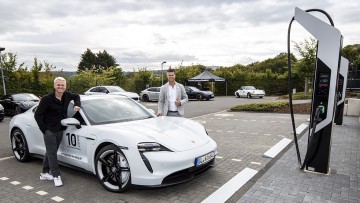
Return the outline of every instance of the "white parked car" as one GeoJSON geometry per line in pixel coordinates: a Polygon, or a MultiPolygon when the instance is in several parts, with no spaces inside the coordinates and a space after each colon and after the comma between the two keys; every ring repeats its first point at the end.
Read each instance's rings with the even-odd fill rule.
{"type": "MultiPolygon", "coordinates": [[[[123,192],[132,186],[138,185],[152,187],[168,186],[190,180],[198,174],[214,166],[217,152],[217,145],[214,140],[210,138],[202,125],[192,120],[180,117],[157,117],[152,110],[146,108],[137,102],[127,97],[119,96],[89,96],[81,95],[82,106],[80,111],[75,113],[73,109],[73,103],[70,103],[68,110],[68,118],[62,120],[62,125],[67,127],[63,134],[63,138],[58,151],[58,161],[62,164],[87,171],[95,175],[103,187],[112,192],[123,192]]],[[[27,161],[31,156],[42,158],[45,152],[43,136],[34,118],[37,105],[24,113],[13,117],[9,126],[9,136],[13,152],[16,159],[21,162],[27,161]]]]}
{"type": "Polygon", "coordinates": [[[263,98],[265,96],[265,92],[266,91],[257,89],[253,86],[242,86],[240,89],[235,92],[235,96],[239,98],[240,97],[244,97],[251,98],[256,97],[263,98]]]}
{"type": "Polygon", "coordinates": [[[158,101],[160,93],[160,87],[152,87],[148,88],[140,92],[140,98],[141,100],[146,102],[151,101],[158,101]]]}
{"type": "Polygon", "coordinates": [[[139,95],[136,93],[132,92],[128,92],[118,86],[96,86],[91,88],[84,93],[86,95],[103,95],[107,94],[112,95],[120,95],[129,97],[137,101],[139,101],[139,95]]]}

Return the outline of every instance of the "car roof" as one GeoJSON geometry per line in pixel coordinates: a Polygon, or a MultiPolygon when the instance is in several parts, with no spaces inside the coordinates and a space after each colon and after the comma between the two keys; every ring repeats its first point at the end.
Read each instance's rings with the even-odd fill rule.
{"type": "Polygon", "coordinates": [[[104,98],[129,98],[129,97],[121,95],[110,95],[106,94],[108,95],[80,95],[80,97],[81,101],[92,100],[104,98]]]}

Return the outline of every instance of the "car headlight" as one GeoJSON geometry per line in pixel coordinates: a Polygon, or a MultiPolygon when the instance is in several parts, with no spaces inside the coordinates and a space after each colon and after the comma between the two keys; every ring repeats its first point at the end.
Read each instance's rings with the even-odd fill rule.
{"type": "Polygon", "coordinates": [[[170,150],[169,149],[165,147],[160,144],[153,142],[147,142],[145,143],[140,143],[138,144],[138,148],[139,152],[147,152],[164,151],[172,151],[170,150]]]}

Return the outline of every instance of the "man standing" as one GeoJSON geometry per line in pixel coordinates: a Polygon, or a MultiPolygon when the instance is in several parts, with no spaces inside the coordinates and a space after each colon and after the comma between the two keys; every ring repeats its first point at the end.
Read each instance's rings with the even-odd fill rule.
{"type": "Polygon", "coordinates": [[[184,109],[183,105],[187,103],[188,101],[188,97],[185,91],[185,89],[183,85],[175,81],[175,70],[171,68],[167,70],[167,74],[168,82],[162,86],[161,85],[160,92],[158,103],[158,112],[157,116],[172,116],[183,117],[184,115],[184,109]]]}
{"type": "Polygon", "coordinates": [[[79,95],[70,93],[66,91],[66,80],[62,77],[56,77],[54,81],[54,92],[51,93],[45,96],[41,99],[38,107],[35,113],[35,119],[40,129],[44,135],[44,140],[46,151],[43,162],[43,167],[42,172],[40,175],[40,180],[54,180],[54,184],[58,187],[63,185],[60,175],[57,156],[57,152],[62,139],[64,127],[61,124],[61,120],[67,117],[67,110],[70,102],[74,99],[74,111],[79,111],[81,104],[79,95]]]}

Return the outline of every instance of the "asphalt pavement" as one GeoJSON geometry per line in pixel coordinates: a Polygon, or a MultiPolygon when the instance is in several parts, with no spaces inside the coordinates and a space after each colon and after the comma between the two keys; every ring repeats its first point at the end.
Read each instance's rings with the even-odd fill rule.
{"type": "MultiPolygon", "coordinates": [[[[218,153],[215,167],[196,179],[186,183],[165,188],[144,190],[132,189],[124,193],[112,193],[104,190],[98,182],[95,176],[61,166],[61,169],[64,186],[59,188],[54,187],[52,182],[40,181],[38,175],[41,168],[41,160],[35,159],[26,163],[17,162],[13,157],[7,135],[9,120],[8,116],[0,125],[0,202],[206,202],[210,197],[214,196],[245,171],[256,171],[256,174],[242,185],[230,186],[237,189],[233,193],[225,192],[220,195],[223,201],[219,202],[359,202],[359,176],[360,172],[359,123],[358,118],[352,117],[344,117],[344,126],[334,126],[333,140],[330,166],[333,172],[329,176],[305,173],[298,169],[295,151],[292,143],[273,159],[262,156],[265,152],[283,139],[292,139],[290,114],[236,112],[229,112],[225,110],[239,104],[274,100],[274,98],[252,99],[229,97],[219,97],[212,101],[190,101],[186,107],[186,116],[204,125],[210,135],[218,144],[218,153]]],[[[297,126],[303,123],[307,123],[308,115],[295,115],[297,126]]],[[[303,152],[307,143],[306,135],[299,142],[303,152]]],[[[149,108],[156,108],[156,102],[143,104],[149,108]]]]}

